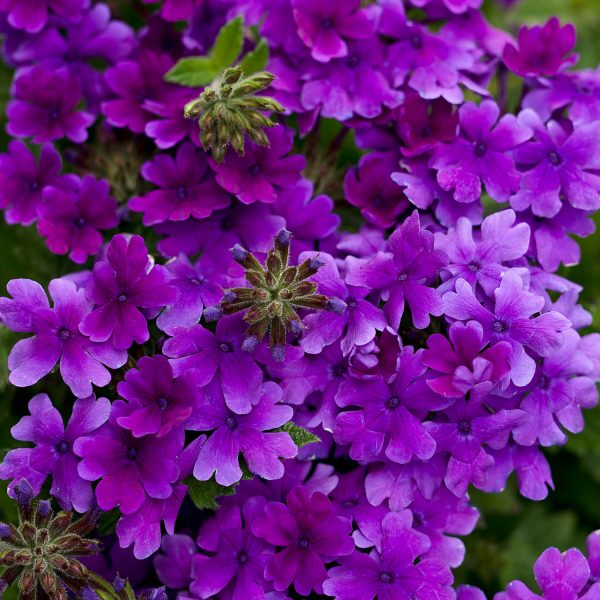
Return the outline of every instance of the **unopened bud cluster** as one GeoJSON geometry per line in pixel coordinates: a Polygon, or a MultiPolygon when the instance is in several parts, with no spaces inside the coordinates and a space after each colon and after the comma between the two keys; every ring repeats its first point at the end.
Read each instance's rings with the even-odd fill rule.
{"type": "Polygon", "coordinates": [[[252,287],[241,287],[226,290],[218,311],[209,310],[207,314],[231,314],[246,310],[244,320],[249,323],[243,348],[251,352],[268,333],[271,350],[276,361],[285,359],[285,348],[288,331],[299,336],[303,328],[301,319],[297,312],[298,309],[344,311],[346,306],[340,299],[330,299],[324,295],[317,293],[317,284],[307,279],[315,274],[323,264],[318,256],[307,259],[297,266],[289,266],[289,255],[291,235],[289,231],[283,229],[274,237],[274,248],[269,251],[264,267],[254,255],[238,244],[231,249],[233,257],[246,271],[245,278],[252,287]]]}
{"type": "Polygon", "coordinates": [[[269,141],[262,128],[272,127],[276,124],[262,112],[283,112],[284,108],[277,101],[270,97],[255,95],[269,87],[274,78],[273,74],[262,71],[245,77],[242,68],[238,66],[226,70],[215,86],[206,88],[200,96],[186,105],[184,113],[187,118],[199,120],[201,142],[206,150],[211,148],[214,159],[221,163],[230,144],[239,155],[244,155],[245,137],[262,146],[269,146],[269,141]]]}

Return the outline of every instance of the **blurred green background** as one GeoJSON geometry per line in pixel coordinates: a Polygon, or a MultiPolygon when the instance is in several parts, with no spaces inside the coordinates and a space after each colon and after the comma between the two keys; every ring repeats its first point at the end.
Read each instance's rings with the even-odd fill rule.
{"type": "MultiPolygon", "coordinates": [[[[584,549],[586,535],[600,527],[600,407],[586,413],[586,430],[581,434],[571,437],[565,447],[545,452],[551,463],[556,490],[542,503],[525,501],[518,493],[513,476],[506,491],[501,494],[491,495],[472,492],[473,501],[481,510],[482,516],[476,531],[465,540],[467,551],[465,562],[456,574],[458,582],[481,586],[489,595],[503,588],[510,580],[519,578],[532,585],[532,567],[537,555],[551,544],[563,550],[574,545],[584,549]]],[[[516,33],[519,25],[543,22],[552,14],[577,26],[580,67],[596,67],[600,61],[600,0],[525,0],[507,9],[501,0],[487,0],[483,10],[494,25],[516,33]]],[[[45,284],[52,278],[73,270],[67,258],[51,255],[33,228],[11,227],[0,221],[0,293],[4,292],[6,282],[13,277],[29,277],[45,284]]],[[[21,390],[7,385],[6,356],[18,337],[0,328],[0,457],[11,444],[10,428],[26,410],[27,401],[37,392],[52,390],[53,400],[65,392],[54,375],[32,388],[21,390]]],[[[563,270],[563,275],[584,286],[581,302],[594,315],[594,324],[590,331],[600,331],[600,234],[581,240],[582,260],[579,266],[563,270]]],[[[12,504],[7,500],[4,485],[0,483],[0,521],[14,517],[12,504]]],[[[11,73],[4,67],[0,67],[0,99],[3,115],[11,73]]],[[[3,121],[0,125],[0,147],[5,148],[7,140],[3,121]]]]}

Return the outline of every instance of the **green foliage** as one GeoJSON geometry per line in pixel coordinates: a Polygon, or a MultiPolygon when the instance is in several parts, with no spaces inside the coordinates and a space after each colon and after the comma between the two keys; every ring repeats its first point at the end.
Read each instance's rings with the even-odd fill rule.
{"type": "Polygon", "coordinates": [[[321,442],[320,438],[309,431],[291,422],[290,422],[275,431],[282,431],[288,433],[298,448],[302,448],[304,446],[313,443],[321,442]]]}
{"type": "Polygon", "coordinates": [[[234,63],[242,51],[244,30],[242,17],[240,16],[228,22],[221,28],[214,45],[206,57],[187,57],[182,59],[166,74],[165,79],[170,82],[191,87],[201,87],[209,84],[219,76],[223,71],[234,63]]]}
{"type": "Polygon", "coordinates": [[[206,509],[217,510],[220,506],[216,500],[221,497],[234,495],[235,491],[236,485],[224,486],[217,483],[213,475],[208,481],[201,481],[197,480],[192,476],[188,477],[184,482],[188,487],[188,493],[191,499],[199,510],[206,509]]]}
{"type": "Polygon", "coordinates": [[[243,71],[247,76],[265,69],[269,59],[269,49],[265,40],[261,38],[254,49],[246,54],[240,63],[243,71]]]}

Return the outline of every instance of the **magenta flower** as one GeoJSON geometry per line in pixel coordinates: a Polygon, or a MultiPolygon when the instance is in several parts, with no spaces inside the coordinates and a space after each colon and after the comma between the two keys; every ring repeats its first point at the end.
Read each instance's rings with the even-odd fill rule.
{"type": "Polygon", "coordinates": [[[360,161],[358,167],[347,172],[344,182],[344,189],[348,202],[360,209],[363,216],[368,222],[383,228],[391,227],[395,224],[397,219],[409,206],[406,197],[390,177],[390,173],[394,171],[398,162],[394,153],[371,153],[363,156],[360,161]]]}
{"type": "Polygon", "coordinates": [[[164,500],[172,495],[172,484],[178,479],[179,469],[175,461],[183,446],[183,430],[174,430],[161,438],[150,436],[135,438],[130,431],[119,426],[117,421],[128,414],[127,404],[119,400],[113,404],[109,422],[93,435],[79,438],[74,445],[74,452],[82,458],[78,468],[79,476],[89,481],[101,480],[96,487],[95,494],[99,507],[104,510],[109,510],[118,506],[124,515],[132,514],[140,508],[147,497],[160,500],[164,500]]]}
{"type": "Polygon", "coordinates": [[[414,326],[420,329],[427,327],[430,321],[429,314],[438,316],[442,314],[443,308],[441,297],[430,285],[441,269],[449,261],[445,253],[434,249],[433,235],[420,227],[419,213],[415,211],[389,238],[389,245],[391,252],[378,252],[373,258],[365,259],[347,258],[348,271],[346,282],[351,285],[364,287],[381,291],[382,297],[387,301],[384,309],[390,325],[397,330],[403,314],[405,301],[409,306],[414,326]]]}
{"type": "Polygon", "coordinates": [[[254,535],[251,530],[252,523],[263,515],[264,499],[260,497],[255,497],[246,501],[241,508],[235,505],[223,508],[211,519],[203,524],[198,536],[198,542],[202,550],[209,554],[196,554],[192,560],[192,569],[193,581],[189,589],[198,598],[209,598],[221,593],[233,599],[252,598],[263,598],[265,590],[270,588],[264,578],[264,570],[267,557],[272,554],[272,548],[268,543],[254,535]]]}
{"type": "Polygon", "coordinates": [[[508,44],[504,47],[502,58],[507,67],[516,74],[525,77],[552,76],[567,66],[571,66],[577,62],[578,55],[569,55],[576,45],[576,28],[570,23],[561,27],[558,17],[552,17],[542,26],[537,25],[532,27],[522,26],[518,33],[518,48],[513,44],[508,44]]]}
{"type": "Polygon", "coordinates": [[[8,282],[7,289],[13,298],[0,298],[0,316],[5,326],[15,332],[32,332],[33,336],[18,342],[13,348],[8,359],[11,383],[18,387],[26,387],[34,384],[51,371],[59,361],[61,376],[76,397],[85,398],[92,394],[92,384],[103,387],[111,381],[111,375],[106,366],[112,369],[121,367],[127,361],[127,354],[106,340],[98,342],[91,340],[80,333],[79,325],[90,312],[93,306],[86,300],[84,290],[78,290],[73,282],[63,279],[52,280],[49,285],[49,292],[55,307],[50,308],[46,294],[38,283],[27,279],[18,279],[8,282]]]}
{"type": "Polygon", "coordinates": [[[351,524],[347,519],[335,515],[329,499],[323,493],[315,492],[310,496],[305,487],[297,487],[287,495],[286,505],[280,502],[269,502],[265,507],[265,516],[255,519],[252,524],[252,530],[254,534],[270,543],[283,549],[268,558],[265,569],[266,580],[273,580],[274,589],[284,591],[293,583],[296,590],[300,595],[309,595],[313,589],[317,594],[323,594],[323,583],[327,576],[325,563],[332,559],[350,554],[354,548],[354,542],[350,536],[351,524]]]}
{"type": "Polygon", "coordinates": [[[138,360],[136,369],[131,369],[126,372],[124,381],[119,382],[117,389],[119,396],[127,400],[128,413],[117,420],[120,426],[130,430],[136,438],[151,434],[161,439],[174,428],[183,426],[200,398],[200,393],[192,378],[183,376],[174,379],[172,369],[165,356],[157,355],[152,357],[145,356],[138,360]]]}
{"type": "MultiPolygon", "coordinates": [[[[203,0],[163,0],[160,12],[162,18],[168,21],[183,21],[191,18],[196,8],[200,5],[203,0]]],[[[161,0],[143,0],[144,3],[155,4],[161,0]]]]}
{"type": "Polygon", "coordinates": [[[444,190],[453,190],[455,201],[469,203],[478,200],[481,195],[483,182],[488,194],[497,202],[506,202],[510,195],[518,190],[520,178],[509,152],[529,139],[532,133],[529,127],[520,123],[514,115],[505,115],[498,120],[501,111],[493,100],[485,100],[478,106],[471,102],[465,103],[459,110],[461,133],[453,142],[439,146],[436,150],[431,165],[437,172],[437,180],[444,190]]]}
{"type": "Polygon", "coordinates": [[[239,200],[246,205],[255,202],[273,203],[277,198],[280,189],[293,186],[301,180],[301,171],[306,167],[306,159],[300,155],[294,155],[286,156],[292,148],[293,138],[291,132],[281,125],[269,130],[267,134],[271,145],[267,148],[249,143],[243,158],[230,150],[223,163],[216,163],[211,160],[211,164],[216,173],[217,182],[227,191],[236,195],[239,200]]]}
{"type": "Polygon", "coordinates": [[[379,11],[374,6],[367,9],[360,9],[360,0],[335,0],[325,3],[320,3],[313,0],[292,0],[293,15],[298,27],[298,34],[306,46],[310,48],[312,57],[316,60],[322,62],[327,62],[333,58],[340,58],[348,55],[347,39],[366,39],[373,35],[379,16],[379,11]]]}
{"type": "Polygon", "coordinates": [[[180,146],[175,159],[166,154],[159,154],[151,161],[144,164],[141,173],[144,178],[161,188],[145,195],[132,198],[129,202],[130,209],[144,213],[143,220],[145,226],[163,222],[167,220],[182,221],[190,217],[201,219],[208,217],[213,211],[226,207],[230,202],[230,197],[215,181],[203,152],[196,150],[191,144],[187,143],[180,146]]]}
{"type": "Polygon", "coordinates": [[[170,90],[169,85],[164,82],[163,76],[172,65],[172,60],[170,56],[150,51],[144,51],[139,54],[135,61],[131,60],[122,61],[107,70],[105,75],[106,83],[116,98],[102,102],[101,109],[109,124],[118,127],[126,127],[136,133],[143,133],[147,124],[154,119],[153,115],[145,106],[145,101],[160,101],[170,90]]]}
{"type": "Polygon", "coordinates": [[[50,250],[57,254],[68,254],[75,263],[83,264],[89,256],[98,253],[103,243],[103,237],[99,230],[115,228],[119,221],[117,214],[117,207],[115,199],[109,195],[109,184],[104,180],[98,180],[91,176],[86,176],[82,179],[73,179],[73,186],[69,188],[49,186],[44,189],[43,200],[38,209],[39,219],[37,226],[39,233],[46,239],[46,243],[50,250]]]}
{"type": "Polygon", "coordinates": [[[7,132],[15,137],[31,137],[35,143],[41,143],[66,137],[76,143],[83,143],[88,137],[87,129],[94,121],[94,117],[90,113],[77,110],[77,106],[81,99],[81,86],[79,80],[73,76],[64,68],[53,70],[39,65],[18,71],[13,84],[13,98],[7,105],[7,132]]]}
{"type": "Polygon", "coordinates": [[[600,584],[594,581],[588,590],[586,585],[590,577],[590,566],[581,552],[577,548],[572,548],[563,553],[553,546],[543,552],[535,563],[534,568],[535,579],[541,589],[542,595],[535,594],[522,582],[518,580],[509,583],[505,592],[500,592],[494,596],[494,600],[561,600],[565,598],[593,600],[600,592],[600,584]]]}
{"type": "Polygon", "coordinates": [[[515,223],[516,219],[515,211],[505,210],[492,214],[484,219],[480,227],[479,235],[473,235],[473,223],[465,217],[459,218],[455,226],[448,229],[447,233],[435,233],[435,248],[443,251],[449,256],[449,264],[443,268],[451,274],[440,287],[440,291],[452,290],[456,281],[461,278],[468,282],[475,289],[481,287],[487,295],[491,295],[498,286],[508,263],[524,256],[528,252],[530,241],[530,230],[526,223],[515,223]]]}
{"type": "Polygon", "coordinates": [[[338,600],[372,600],[376,598],[436,598],[440,600],[451,600],[455,597],[451,585],[453,578],[448,566],[440,560],[418,558],[429,550],[431,543],[427,536],[411,528],[412,516],[409,510],[396,513],[390,512],[382,520],[382,546],[380,552],[374,550],[370,555],[357,551],[339,560],[341,566],[335,567],[329,571],[329,578],[323,585],[326,594],[338,600]]]}
{"type": "Polygon", "coordinates": [[[169,283],[180,292],[176,302],[164,310],[157,319],[157,324],[159,328],[167,333],[172,333],[176,327],[190,327],[196,324],[201,318],[204,307],[216,305],[221,299],[223,295],[223,288],[231,287],[233,279],[225,274],[229,262],[222,259],[218,262],[205,252],[196,263],[192,264],[184,253],[177,258],[164,265],[171,275],[169,283]]]}
{"type": "Polygon", "coordinates": [[[204,386],[211,382],[215,376],[220,379],[225,402],[230,409],[237,414],[248,414],[259,401],[262,395],[263,374],[251,354],[242,349],[246,326],[238,315],[219,318],[215,334],[198,324],[188,329],[180,328],[175,330],[172,337],[166,341],[163,347],[163,353],[170,358],[174,373],[177,376],[189,371],[193,372],[198,385],[204,386]]]}
{"type": "Polygon", "coordinates": [[[5,209],[5,218],[8,224],[19,223],[23,225],[30,225],[38,218],[38,208],[42,201],[42,192],[46,186],[62,187],[71,183],[73,176],[61,176],[62,163],[60,155],[51,144],[44,144],[40,151],[38,160],[22,141],[13,140],[9,144],[7,153],[0,154],[0,208],[5,209]]]}
{"type": "Polygon", "coordinates": [[[78,512],[84,512],[93,507],[94,499],[91,484],[80,477],[77,471],[79,460],[73,452],[73,446],[78,438],[92,434],[106,422],[110,412],[110,402],[105,398],[94,399],[94,397],[76,400],[71,418],[65,428],[60,414],[46,394],[38,394],[29,403],[30,416],[23,417],[11,430],[12,436],[17,440],[35,443],[35,448],[21,448],[9,451],[0,467],[0,479],[14,478],[9,487],[10,491],[21,477],[25,477],[34,487],[34,494],[39,493],[41,484],[49,474],[52,478],[50,494],[57,498],[65,511],[73,508],[78,512]],[[25,461],[32,473],[28,474],[15,472],[15,465],[25,461]]]}
{"type": "Polygon", "coordinates": [[[468,394],[471,399],[483,399],[493,390],[505,388],[507,381],[503,381],[510,372],[509,358],[512,352],[512,345],[504,340],[485,348],[482,325],[476,321],[470,321],[465,324],[456,321],[449,327],[449,339],[438,333],[432,334],[427,341],[428,348],[423,353],[422,359],[424,364],[432,370],[428,375],[436,376],[426,380],[431,389],[445,397],[458,398],[468,394]]]}
{"type": "Polygon", "coordinates": [[[431,459],[436,449],[435,442],[422,423],[428,412],[440,410],[451,402],[433,391],[427,384],[425,374],[427,370],[422,361],[422,350],[415,353],[411,347],[405,347],[399,356],[396,377],[388,384],[382,376],[365,379],[347,378],[340,388],[335,400],[340,407],[348,409],[338,415],[334,430],[334,439],[341,444],[350,444],[349,454],[354,460],[361,461],[378,457],[383,450],[387,458],[401,464],[409,463],[414,457],[423,460],[431,459]],[[354,407],[360,410],[350,410],[354,407]]]}
{"type": "Polygon", "coordinates": [[[297,452],[297,448],[287,432],[269,432],[290,421],[294,413],[291,407],[279,403],[282,396],[281,388],[272,382],[265,382],[262,387],[260,400],[251,409],[249,413],[241,415],[235,413],[226,405],[219,380],[214,378],[213,383],[203,390],[204,400],[198,405],[194,415],[190,419],[188,427],[203,432],[211,432],[206,442],[201,446],[194,469],[194,477],[199,480],[209,480],[214,472],[217,483],[226,486],[239,482],[243,475],[239,462],[239,455],[242,455],[250,471],[267,480],[281,479],[285,471],[279,458],[293,458],[297,452]]]}
{"type": "Polygon", "coordinates": [[[141,344],[150,339],[146,318],[140,309],[158,309],[176,302],[177,290],[169,284],[169,275],[167,270],[159,265],[149,266],[149,259],[147,249],[143,239],[136,235],[127,238],[120,234],[113,238],[108,248],[106,261],[97,262],[94,266],[93,276],[86,290],[87,296],[98,307],[84,318],[80,326],[80,331],[96,342],[104,342],[111,339],[117,348],[128,349],[134,341],[141,344]]]}
{"type": "Polygon", "coordinates": [[[504,274],[500,286],[494,291],[495,303],[494,312],[482,306],[475,296],[471,286],[464,280],[458,280],[456,284],[456,292],[450,292],[444,295],[445,315],[460,320],[475,320],[482,324],[485,342],[507,341],[513,346],[510,360],[512,381],[519,386],[526,386],[533,377],[535,370],[535,360],[526,352],[526,348],[542,356],[548,356],[557,350],[563,342],[563,332],[571,326],[570,321],[557,311],[544,312],[535,317],[544,308],[544,299],[525,290],[523,281],[517,273],[509,270],[504,274]]]}
{"type": "Polygon", "coordinates": [[[556,121],[551,121],[545,126],[537,114],[527,109],[521,115],[520,119],[534,131],[534,140],[516,149],[515,157],[518,164],[527,169],[522,176],[519,191],[510,198],[511,206],[518,211],[522,211],[530,207],[535,216],[552,217],[557,215],[566,200],[573,208],[588,211],[594,211],[600,208],[600,177],[595,169],[600,159],[600,124],[596,122],[578,127],[571,132],[556,121]]]}
{"type": "Polygon", "coordinates": [[[362,346],[372,341],[378,331],[382,331],[387,324],[382,310],[373,304],[366,298],[369,293],[368,289],[346,285],[340,275],[335,261],[331,255],[324,253],[311,253],[303,253],[300,257],[300,262],[313,256],[318,258],[324,264],[310,280],[317,283],[319,292],[331,298],[339,299],[346,304],[346,309],[340,314],[329,311],[325,311],[308,315],[304,318],[305,332],[301,341],[301,345],[304,351],[313,354],[318,354],[326,346],[341,338],[341,347],[344,355],[348,355],[356,346],[362,346]]]}
{"type": "Polygon", "coordinates": [[[508,410],[502,409],[491,415],[477,400],[458,399],[453,405],[449,407],[433,421],[428,421],[424,425],[429,434],[435,439],[438,452],[448,452],[450,456],[444,481],[449,490],[458,496],[464,495],[470,483],[480,488],[486,483],[486,473],[495,461],[486,451],[485,444],[495,449],[503,448],[507,443],[512,429],[525,420],[525,413],[520,410],[508,410]]]}
{"type": "Polygon", "coordinates": [[[36,33],[42,30],[48,21],[50,14],[55,15],[63,19],[76,22],[80,19],[82,11],[90,6],[90,0],[0,0],[0,11],[8,13],[8,21],[13,28],[22,29],[29,33],[36,33]]]}
{"type": "MultiPolygon", "coordinates": [[[[141,506],[133,513],[125,514],[121,508],[122,515],[117,524],[116,530],[121,548],[133,545],[133,556],[139,561],[146,559],[156,552],[160,547],[162,536],[161,525],[164,521],[166,532],[171,535],[175,532],[175,524],[188,488],[183,485],[173,485],[171,494],[167,498],[161,499],[147,496],[141,506]]],[[[162,588],[162,595],[150,596],[156,600],[165,600],[164,588],[162,588]]],[[[133,561],[137,567],[138,562],[133,561]]],[[[158,467],[161,463],[155,463],[158,467]]]]}

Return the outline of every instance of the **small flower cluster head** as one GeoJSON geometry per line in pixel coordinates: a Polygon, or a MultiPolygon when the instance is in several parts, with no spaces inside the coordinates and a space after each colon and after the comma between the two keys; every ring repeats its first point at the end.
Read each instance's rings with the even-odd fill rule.
{"type": "Polygon", "coordinates": [[[245,136],[261,147],[269,145],[269,140],[262,128],[273,127],[277,124],[262,112],[284,112],[283,106],[272,98],[254,95],[270,87],[275,75],[265,72],[255,73],[245,77],[241,66],[226,69],[216,86],[206,88],[199,98],[188,103],[184,109],[184,117],[199,120],[201,142],[205,149],[212,149],[212,155],[216,162],[222,162],[229,145],[240,155],[244,154],[245,136]]]}
{"type": "MultiPolygon", "coordinates": [[[[10,281],[0,303],[1,325],[20,336],[7,358],[12,386],[65,385],[67,393],[32,394],[28,412],[11,430],[17,442],[0,464],[0,476],[18,500],[26,478],[34,495],[45,485],[64,511],[116,510],[118,542],[141,560],[154,555],[158,577],[182,599],[285,598],[313,594],[344,600],[481,597],[473,588],[452,589],[452,572],[464,559],[463,542],[479,518],[468,491],[500,492],[513,472],[522,496],[542,501],[554,485],[544,448],[563,444],[585,426],[584,411],[595,406],[600,375],[600,336],[586,332],[592,317],[579,303],[580,287],[556,272],[581,258],[576,239],[593,233],[592,214],[600,208],[600,73],[574,70],[574,30],[555,21],[521,30],[516,40],[486,23],[477,0],[326,0],[169,0],[144,3],[155,13],[139,31],[112,17],[108,5],[80,0],[0,0],[4,58],[15,70],[6,130],[14,138],[0,157],[0,206],[9,225],[34,225],[51,252],[67,256],[77,267],[43,285],[25,277],[10,281]],[[268,64],[247,75],[238,67],[222,69],[213,87],[169,83],[164,77],[183,58],[208,57],[222,26],[241,15],[245,25],[244,50],[255,59],[268,46],[268,64]],[[507,112],[502,78],[507,69],[523,81],[522,111],[507,112]],[[349,166],[338,154],[355,140],[357,161],[349,166]],[[186,536],[175,526],[184,510],[186,536]]],[[[548,550],[535,568],[543,597],[596,598],[596,557],[548,550]]],[[[500,599],[539,597],[516,582],[500,599]]],[[[143,597],[165,598],[165,590],[152,590],[143,597]]],[[[126,593],[119,579],[110,593],[126,593]]]]}

